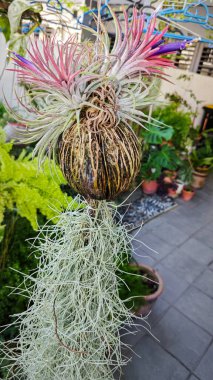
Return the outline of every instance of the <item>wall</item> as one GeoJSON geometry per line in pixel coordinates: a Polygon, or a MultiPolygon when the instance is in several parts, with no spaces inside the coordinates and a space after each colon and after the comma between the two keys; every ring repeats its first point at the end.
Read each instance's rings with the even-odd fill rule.
{"type": "Polygon", "coordinates": [[[195,109],[196,105],[195,101],[190,97],[189,90],[192,90],[196,98],[202,102],[198,106],[198,115],[195,121],[195,126],[199,124],[201,121],[203,113],[202,107],[207,104],[213,104],[213,78],[201,75],[184,70],[176,69],[170,69],[166,72],[171,76],[168,78],[172,83],[167,82],[162,80],[161,87],[160,96],[160,100],[163,100],[166,93],[174,93],[175,91],[180,95],[195,109]],[[186,75],[190,77],[190,81],[177,78],[181,75],[186,75]]]}

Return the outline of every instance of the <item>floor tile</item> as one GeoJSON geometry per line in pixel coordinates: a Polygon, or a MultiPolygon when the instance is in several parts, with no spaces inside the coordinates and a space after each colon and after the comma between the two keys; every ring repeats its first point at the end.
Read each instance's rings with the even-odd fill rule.
{"type": "Polygon", "coordinates": [[[177,228],[166,222],[164,223],[163,223],[153,229],[152,232],[160,238],[167,242],[169,244],[174,246],[178,246],[188,239],[189,237],[189,235],[182,231],[181,231],[177,228]]]}
{"type": "Polygon", "coordinates": [[[185,253],[185,252],[182,247],[175,249],[175,251],[164,259],[163,259],[161,263],[166,267],[177,274],[178,277],[182,280],[188,281],[190,283],[194,281],[201,273],[203,270],[204,272],[205,267],[200,264],[197,260],[195,260],[185,253]]]}
{"type": "Polygon", "coordinates": [[[141,321],[136,318],[134,319],[135,325],[130,328],[125,326],[120,331],[121,338],[122,342],[131,346],[132,348],[145,334],[149,334],[149,329],[152,332],[153,329],[155,324],[160,320],[168,309],[169,308],[169,304],[164,300],[163,300],[161,296],[156,302],[153,307],[151,312],[147,318],[146,317],[145,321],[141,321]]]}
{"type": "Polygon", "coordinates": [[[153,307],[149,316],[148,319],[147,319],[152,329],[157,322],[161,319],[168,309],[170,305],[169,304],[169,303],[160,296],[153,306],[153,307]]]}
{"type": "Polygon", "coordinates": [[[175,307],[193,321],[205,330],[211,334],[213,334],[213,304],[212,299],[203,293],[199,290],[192,286],[186,290],[186,291],[178,300],[175,307]]]}
{"type": "Polygon", "coordinates": [[[211,380],[213,377],[213,344],[212,344],[202,359],[200,363],[195,371],[195,374],[202,380],[211,380]]]}
{"type": "Polygon", "coordinates": [[[124,373],[122,380],[140,380],[144,379],[153,380],[186,380],[189,374],[186,368],[183,366],[174,358],[160,347],[160,345],[152,338],[148,336],[144,336],[137,344],[134,349],[134,350],[137,355],[132,356],[132,360],[123,371],[124,373]]]}
{"type": "Polygon", "coordinates": [[[196,239],[197,239],[202,242],[206,245],[211,248],[213,248],[213,227],[209,227],[207,223],[206,227],[203,228],[199,230],[196,234],[196,239]]]}
{"type": "Polygon", "coordinates": [[[207,269],[201,275],[195,282],[193,285],[205,293],[212,298],[213,296],[213,274],[211,270],[207,269]]]}
{"type": "Polygon", "coordinates": [[[189,222],[188,216],[187,215],[183,215],[181,211],[179,210],[178,210],[174,212],[171,211],[168,215],[166,222],[174,226],[185,233],[189,235],[189,236],[193,234],[197,231],[202,227],[202,221],[197,218],[198,219],[193,220],[193,223],[189,222]]]}
{"type": "Polygon", "coordinates": [[[154,331],[155,336],[159,339],[162,347],[166,348],[171,354],[177,358],[189,369],[193,370],[207,348],[211,341],[211,336],[200,328],[174,308],[170,308],[166,313],[159,323],[155,326],[154,331]]]}
{"type": "Polygon", "coordinates": [[[180,277],[175,273],[160,263],[155,265],[155,267],[161,276],[163,280],[164,284],[164,290],[162,294],[163,299],[172,304],[177,300],[182,293],[186,290],[189,285],[189,283],[184,279],[180,277]]]}
{"type": "Polygon", "coordinates": [[[178,248],[186,255],[194,259],[200,263],[206,265],[208,265],[213,259],[213,250],[203,243],[195,238],[190,238],[183,244],[178,248]]]}
{"type": "Polygon", "coordinates": [[[143,257],[146,256],[150,259],[150,262],[154,260],[159,261],[175,248],[171,245],[161,239],[153,233],[151,232],[143,233],[141,230],[141,233],[140,233],[135,237],[136,241],[133,241],[133,247],[135,247],[135,254],[136,259],[137,261],[137,257],[139,262],[143,262],[143,257]]]}

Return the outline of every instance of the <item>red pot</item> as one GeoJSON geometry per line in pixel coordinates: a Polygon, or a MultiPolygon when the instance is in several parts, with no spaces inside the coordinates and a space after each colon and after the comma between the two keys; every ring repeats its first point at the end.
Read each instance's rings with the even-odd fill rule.
{"type": "Polygon", "coordinates": [[[149,181],[144,180],[142,184],[142,188],[144,193],[150,195],[156,193],[158,186],[158,185],[157,181],[153,180],[149,181]]]}
{"type": "Polygon", "coordinates": [[[189,190],[183,189],[182,194],[182,199],[185,201],[190,201],[193,197],[195,193],[193,190],[189,190]]]}

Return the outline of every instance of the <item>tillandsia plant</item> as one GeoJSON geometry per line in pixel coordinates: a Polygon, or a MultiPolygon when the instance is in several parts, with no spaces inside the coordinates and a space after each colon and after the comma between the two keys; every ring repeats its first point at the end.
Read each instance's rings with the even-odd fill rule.
{"type": "Polygon", "coordinates": [[[64,43],[57,41],[56,37],[32,42],[29,52],[29,60],[14,53],[14,61],[17,65],[19,79],[28,86],[29,92],[23,105],[29,116],[24,119],[17,115],[17,120],[27,125],[26,132],[20,131],[20,139],[25,142],[37,142],[34,153],[38,155],[40,167],[46,155],[58,160],[63,172],[71,187],[86,198],[86,207],[62,213],[56,225],[44,228],[38,238],[40,242],[40,263],[35,275],[27,279],[32,283],[27,286],[25,295],[29,297],[29,307],[26,313],[17,316],[21,335],[14,341],[9,342],[5,365],[8,370],[8,378],[35,380],[72,380],[112,380],[114,371],[126,362],[121,355],[122,344],[119,335],[119,329],[123,323],[131,326],[131,312],[119,297],[119,262],[127,259],[132,240],[121,222],[117,222],[111,205],[105,200],[113,199],[120,193],[127,190],[137,173],[140,163],[140,148],[139,143],[131,127],[132,122],[143,126],[147,119],[142,109],[155,99],[150,95],[155,77],[164,77],[163,68],[173,66],[172,62],[160,55],[184,48],[187,42],[164,45],[163,37],[167,29],[153,36],[156,20],[155,14],[146,24],[144,16],[134,10],[130,25],[124,10],[124,32],[116,15],[112,12],[115,30],[115,43],[110,51],[110,39],[104,26],[98,19],[98,25],[95,43],[84,41],[79,43],[75,37],[71,37],[64,43]],[[148,31],[143,35],[144,26],[148,31]]]}
{"type": "Polygon", "coordinates": [[[26,134],[21,137],[22,141],[29,142],[38,141],[35,150],[38,155],[41,164],[46,154],[58,159],[64,175],[75,190],[86,197],[91,197],[97,199],[112,199],[127,189],[137,173],[140,163],[140,147],[137,139],[131,127],[132,122],[143,126],[147,119],[142,109],[154,102],[154,97],[149,95],[154,83],[153,79],[158,76],[165,77],[164,68],[174,66],[171,61],[160,56],[176,51],[185,47],[187,42],[164,44],[163,37],[167,30],[167,26],[161,33],[152,36],[156,25],[156,16],[151,18],[144,36],[145,16],[138,13],[135,8],[132,21],[129,25],[126,12],[124,10],[124,34],[116,15],[112,12],[115,29],[115,43],[110,52],[110,39],[104,25],[99,21],[99,32],[91,31],[96,34],[96,43],[86,41],[78,42],[76,37],[72,36],[64,43],[56,41],[56,37],[32,42],[28,60],[15,53],[13,61],[20,67],[17,68],[19,79],[29,86],[30,100],[31,106],[26,106],[29,116],[28,120],[16,115],[19,121],[27,125],[26,134]],[[32,106],[37,103],[37,107],[32,106]]]}

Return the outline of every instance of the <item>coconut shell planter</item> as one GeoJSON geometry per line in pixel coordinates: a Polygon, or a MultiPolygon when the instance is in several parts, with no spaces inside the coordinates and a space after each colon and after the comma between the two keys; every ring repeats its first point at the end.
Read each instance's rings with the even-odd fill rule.
{"type": "MultiPolygon", "coordinates": [[[[132,326],[132,310],[119,295],[121,278],[118,274],[118,267],[127,260],[132,239],[124,225],[116,219],[116,208],[106,201],[114,199],[122,192],[127,190],[137,174],[140,164],[140,144],[132,128],[132,122],[142,128],[149,118],[142,110],[153,103],[153,82],[157,77],[164,78],[166,67],[174,67],[173,61],[161,56],[186,48],[186,41],[164,44],[163,37],[169,27],[154,35],[156,28],[156,14],[148,19],[134,8],[132,18],[129,23],[127,12],[123,12],[124,22],[120,23],[115,13],[109,8],[114,23],[115,41],[112,49],[106,27],[98,16],[98,31],[90,30],[96,36],[95,41],[79,41],[75,34],[62,43],[57,37],[45,38],[39,43],[32,39],[27,58],[13,52],[13,58],[19,81],[25,85],[26,94],[20,101],[20,107],[24,107],[25,118],[13,112],[18,123],[26,125],[26,130],[20,132],[20,141],[24,143],[36,142],[34,152],[38,157],[38,165],[41,169],[45,158],[52,158],[60,167],[70,186],[79,194],[58,217],[55,224],[45,225],[41,230],[37,239],[40,261],[33,279],[33,285],[26,289],[29,299],[29,309],[18,317],[19,337],[2,348],[6,358],[12,358],[7,364],[8,380],[14,376],[28,380],[52,379],[99,380],[113,380],[113,373],[127,363],[121,352],[122,344],[118,333],[124,322],[128,328],[132,326]]],[[[148,272],[154,282],[148,281],[144,269],[140,269],[144,279],[143,283],[148,294],[141,294],[148,306],[153,302],[153,293],[159,295],[162,290],[161,282],[155,273],[148,272]]],[[[24,284],[31,283],[32,277],[25,276],[24,284]]]]}

